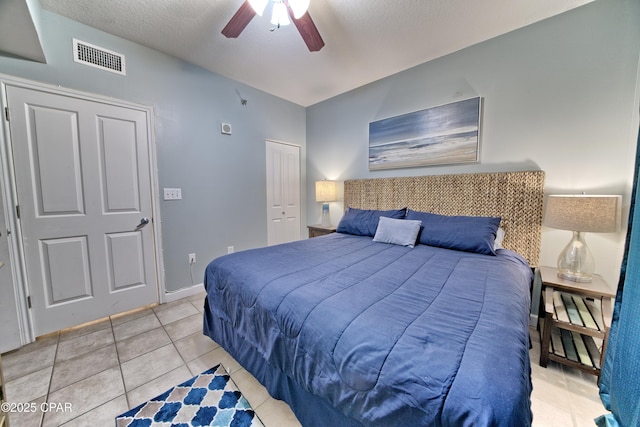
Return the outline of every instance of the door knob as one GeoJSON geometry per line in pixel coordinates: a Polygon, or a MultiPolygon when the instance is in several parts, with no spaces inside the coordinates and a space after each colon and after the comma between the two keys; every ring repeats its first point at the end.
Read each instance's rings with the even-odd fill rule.
{"type": "Polygon", "coordinates": [[[136,227],[134,231],[138,231],[145,227],[149,222],[150,221],[149,218],[145,217],[143,217],[140,222],[136,227]]]}

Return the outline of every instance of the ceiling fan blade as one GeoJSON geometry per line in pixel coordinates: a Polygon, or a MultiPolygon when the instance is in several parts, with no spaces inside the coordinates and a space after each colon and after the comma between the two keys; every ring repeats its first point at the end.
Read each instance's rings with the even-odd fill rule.
{"type": "Polygon", "coordinates": [[[253,18],[256,14],[254,10],[251,6],[248,1],[245,1],[223,29],[221,32],[224,35],[229,38],[237,38],[253,18]]]}
{"type": "Polygon", "coordinates": [[[297,28],[308,48],[310,52],[319,51],[325,44],[317,28],[308,12],[298,19],[294,19],[293,13],[290,8],[288,8],[289,14],[291,19],[297,28]]]}

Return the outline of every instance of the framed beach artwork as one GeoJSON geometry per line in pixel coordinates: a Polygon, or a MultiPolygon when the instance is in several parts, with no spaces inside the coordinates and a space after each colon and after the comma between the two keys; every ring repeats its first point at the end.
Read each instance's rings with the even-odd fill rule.
{"type": "Polygon", "coordinates": [[[469,99],[376,121],[369,124],[369,170],[376,170],[462,163],[479,162],[479,138],[481,97],[469,99]]]}

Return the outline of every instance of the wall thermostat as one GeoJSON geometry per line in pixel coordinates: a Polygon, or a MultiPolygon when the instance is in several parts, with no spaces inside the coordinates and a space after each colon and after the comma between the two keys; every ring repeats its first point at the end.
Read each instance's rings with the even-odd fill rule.
{"type": "Polygon", "coordinates": [[[228,123],[223,123],[225,122],[221,123],[221,133],[227,135],[231,135],[232,133],[232,128],[230,124],[228,123]]]}

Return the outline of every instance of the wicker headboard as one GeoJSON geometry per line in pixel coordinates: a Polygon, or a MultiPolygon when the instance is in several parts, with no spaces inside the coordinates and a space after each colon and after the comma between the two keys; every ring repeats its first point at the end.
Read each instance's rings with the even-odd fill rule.
{"type": "Polygon", "coordinates": [[[524,171],[522,172],[507,172],[387,178],[361,179],[347,180],[344,184],[344,194],[345,208],[350,207],[362,209],[395,209],[405,207],[415,210],[450,215],[497,216],[502,218],[501,225],[506,233],[502,246],[517,252],[527,259],[532,268],[538,265],[540,248],[543,207],[543,192],[545,175],[543,171],[524,171]]]}

